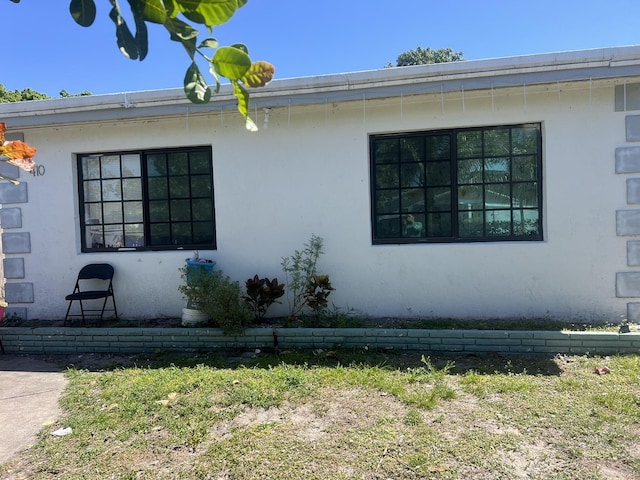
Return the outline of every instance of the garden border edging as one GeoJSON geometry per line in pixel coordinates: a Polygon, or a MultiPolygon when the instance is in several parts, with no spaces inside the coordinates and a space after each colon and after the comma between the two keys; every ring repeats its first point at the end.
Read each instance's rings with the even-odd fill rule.
{"type": "Polygon", "coordinates": [[[219,352],[261,349],[316,349],[351,348],[424,352],[429,353],[488,353],[537,355],[562,354],[619,354],[640,353],[640,333],[552,331],[395,329],[369,328],[250,328],[237,335],[224,335],[220,328],[160,328],[138,327],[105,328],[59,327],[0,327],[0,336],[6,353],[63,354],[98,353],[127,354],[163,352],[219,352]]]}

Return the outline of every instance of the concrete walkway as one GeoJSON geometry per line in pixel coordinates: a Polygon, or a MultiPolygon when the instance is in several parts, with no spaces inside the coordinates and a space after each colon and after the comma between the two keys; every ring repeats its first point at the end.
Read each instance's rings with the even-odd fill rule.
{"type": "Polygon", "coordinates": [[[62,393],[67,384],[64,374],[59,367],[35,358],[19,356],[9,354],[5,355],[0,354],[0,463],[6,462],[19,452],[33,445],[37,440],[37,434],[46,424],[55,422],[60,416],[59,400],[62,393]]]}

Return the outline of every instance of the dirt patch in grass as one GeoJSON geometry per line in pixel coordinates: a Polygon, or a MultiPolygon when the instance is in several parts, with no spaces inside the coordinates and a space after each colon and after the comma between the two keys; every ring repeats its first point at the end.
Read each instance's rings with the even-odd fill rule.
{"type": "Polygon", "coordinates": [[[319,400],[299,405],[287,404],[280,407],[260,408],[245,408],[233,419],[218,422],[211,431],[215,439],[222,440],[231,436],[240,429],[250,429],[264,425],[289,425],[292,429],[295,437],[306,442],[318,442],[321,438],[333,435],[340,436],[344,431],[354,427],[367,428],[374,424],[383,412],[394,412],[395,416],[403,417],[406,407],[392,396],[367,392],[357,388],[345,391],[330,389],[322,392],[319,400]]]}
{"type": "MultiPolygon", "coordinates": [[[[560,356],[548,358],[481,356],[430,358],[427,364],[416,354],[372,354],[355,356],[339,351],[336,358],[302,353],[253,359],[246,366],[224,365],[223,359],[205,357],[128,358],[142,368],[128,369],[121,367],[99,373],[77,372],[72,380],[73,396],[85,413],[75,412],[67,421],[75,422],[74,435],[53,440],[45,430],[41,443],[0,468],[0,478],[134,478],[149,479],[198,478],[238,480],[272,478],[289,479],[571,479],[592,480],[640,478],[640,359],[635,356],[603,358],[560,356]],[[419,400],[437,389],[440,381],[454,391],[428,408],[419,400]],[[596,375],[593,368],[607,364],[611,374],[596,375]],[[189,359],[195,366],[180,366],[189,359]]],[[[83,365],[96,367],[95,357],[83,365]]],[[[103,359],[105,369],[109,360],[123,360],[112,357],[103,359]]]]}

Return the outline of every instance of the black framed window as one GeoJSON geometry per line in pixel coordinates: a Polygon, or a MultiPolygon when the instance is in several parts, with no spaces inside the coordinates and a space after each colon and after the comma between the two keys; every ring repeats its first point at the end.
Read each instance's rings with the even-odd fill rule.
{"type": "Polygon", "coordinates": [[[215,248],[215,222],[213,188],[212,157],[211,147],[191,147],[184,148],[107,153],[83,154],[77,157],[78,167],[82,248],[84,252],[130,250],[168,250],[180,248],[200,249],[215,248]]]}
{"type": "Polygon", "coordinates": [[[377,244],[393,243],[498,241],[542,240],[542,173],[541,124],[522,124],[520,125],[473,128],[370,136],[370,146],[373,242],[377,244]]]}

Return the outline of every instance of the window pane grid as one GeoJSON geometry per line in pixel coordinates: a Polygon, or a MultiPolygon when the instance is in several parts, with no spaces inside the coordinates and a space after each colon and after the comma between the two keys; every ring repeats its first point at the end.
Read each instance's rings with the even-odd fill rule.
{"type": "Polygon", "coordinates": [[[124,247],[138,249],[215,248],[215,238],[211,152],[210,148],[197,147],[162,151],[148,151],[106,154],[78,155],[78,169],[81,203],[82,242],[83,251],[117,250],[124,247]]]}
{"type": "Polygon", "coordinates": [[[521,125],[415,133],[404,135],[371,136],[372,203],[373,237],[375,243],[439,242],[515,240],[542,240],[541,223],[541,181],[540,124],[521,125]]]}

